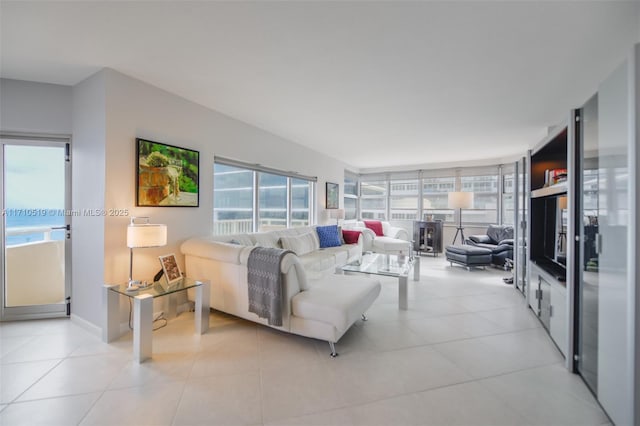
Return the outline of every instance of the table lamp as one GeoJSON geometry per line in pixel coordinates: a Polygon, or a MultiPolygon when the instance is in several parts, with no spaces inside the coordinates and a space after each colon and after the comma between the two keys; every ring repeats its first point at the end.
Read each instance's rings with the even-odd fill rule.
{"type": "Polygon", "coordinates": [[[339,220],[345,218],[345,210],[343,209],[330,209],[329,212],[329,217],[331,218],[335,218],[336,220],[336,224],[339,225],[339,220]]]}
{"type": "Polygon", "coordinates": [[[128,286],[140,285],[141,281],[133,280],[132,274],[133,252],[133,248],[143,248],[158,247],[166,245],[167,241],[167,226],[163,224],[153,224],[149,223],[149,217],[131,217],[130,223],[127,228],[127,245],[130,249],[130,256],[129,279],[128,286]]]}

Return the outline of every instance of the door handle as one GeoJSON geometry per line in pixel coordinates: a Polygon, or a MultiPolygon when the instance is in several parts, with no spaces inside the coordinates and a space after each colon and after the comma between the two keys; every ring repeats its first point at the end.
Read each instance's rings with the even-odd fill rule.
{"type": "Polygon", "coordinates": [[[602,254],[603,245],[602,238],[602,234],[598,233],[595,238],[595,252],[598,254],[602,254]]]}
{"type": "Polygon", "coordinates": [[[49,229],[54,230],[65,230],[67,231],[65,237],[66,235],[66,239],[70,239],[71,236],[70,231],[70,225],[63,225],[65,226],[52,227],[49,229]]]}

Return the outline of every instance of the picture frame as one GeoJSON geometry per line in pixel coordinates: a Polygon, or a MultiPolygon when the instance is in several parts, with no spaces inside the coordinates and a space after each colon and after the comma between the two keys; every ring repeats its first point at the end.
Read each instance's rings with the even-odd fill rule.
{"type": "Polygon", "coordinates": [[[199,207],[199,151],[184,148],[140,138],[136,138],[136,206],[143,207],[199,207]]]}
{"type": "Polygon", "coordinates": [[[182,279],[182,274],[180,270],[179,266],[173,253],[165,255],[159,256],[159,258],[167,283],[168,284],[172,284],[182,279]]]}
{"type": "Polygon", "coordinates": [[[339,184],[336,183],[326,182],[326,209],[339,209],[339,184]]]}

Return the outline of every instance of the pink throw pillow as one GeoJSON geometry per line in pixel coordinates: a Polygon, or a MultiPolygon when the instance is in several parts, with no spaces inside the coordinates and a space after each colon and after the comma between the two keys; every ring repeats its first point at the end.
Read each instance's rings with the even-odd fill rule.
{"type": "Polygon", "coordinates": [[[384,236],[383,229],[381,221],[376,221],[367,220],[363,221],[366,227],[372,230],[376,235],[377,236],[384,236]]]}
{"type": "Polygon", "coordinates": [[[361,233],[360,231],[350,230],[343,230],[342,232],[345,244],[357,244],[358,242],[359,237],[361,233]]]}

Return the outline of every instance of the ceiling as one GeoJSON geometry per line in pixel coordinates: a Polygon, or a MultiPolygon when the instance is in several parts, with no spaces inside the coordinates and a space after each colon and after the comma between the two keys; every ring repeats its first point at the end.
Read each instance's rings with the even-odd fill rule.
{"type": "Polygon", "coordinates": [[[640,2],[551,1],[345,2],[241,2],[182,1],[166,2],[37,2],[0,2],[0,76],[7,78],[73,85],[106,66],[345,162],[360,169],[393,168],[447,163],[454,164],[520,156],[546,134],[546,129],[566,118],[569,108],[581,105],[640,39],[640,2]]]}

